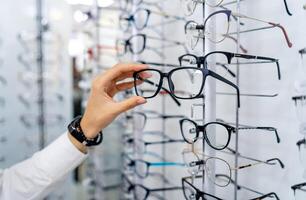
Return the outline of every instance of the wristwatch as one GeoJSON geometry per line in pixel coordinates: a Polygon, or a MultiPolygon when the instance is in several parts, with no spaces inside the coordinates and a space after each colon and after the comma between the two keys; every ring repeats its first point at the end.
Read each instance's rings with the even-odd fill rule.
{"type": "Polygon", "coordinates": [[[74,138],[85,146],[94,146],[98,145],[102,142],[103,138],[103,136],[102,131],[100,131],[96,138],[91,139],[87,138],[84,134],[80,125],[80,124],[82,117],[83,116],[77,116],[68,126],[68,130],[70,133],[74,138]]]}

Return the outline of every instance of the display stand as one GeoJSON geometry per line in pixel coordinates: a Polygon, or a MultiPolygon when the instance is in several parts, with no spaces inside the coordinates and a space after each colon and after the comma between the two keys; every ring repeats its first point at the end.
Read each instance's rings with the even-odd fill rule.
{"type": "Polygon", "coordinates": [[[41,0],[36,0],[36,10],[37,14],[36,18],[37,28],[37,62],[37,72],[38,78],[37,82],[38,90],[38,104],[39,112],[38,116],[39,144],[39,148],[42,149],[45,147],[46,136],[45,123],[45,110],[44,103],[45,105],[44,98],[44,76],[43,78],[44,70],[44,33],[46,26],[46,24],[44,24],[43,11],[43,1],[41,0]]]}

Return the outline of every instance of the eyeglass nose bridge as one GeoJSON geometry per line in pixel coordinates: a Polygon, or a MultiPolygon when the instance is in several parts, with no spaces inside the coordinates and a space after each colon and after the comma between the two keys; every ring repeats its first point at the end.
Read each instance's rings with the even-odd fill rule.
{"type": "Polygon", "coordinates": [[[174,93],[175,88],[174,84],[171,79],[169,73],[161,73],[161,79],[163,80],[165,77],[167,79],[169,88],[172,93],[174,93]]]}

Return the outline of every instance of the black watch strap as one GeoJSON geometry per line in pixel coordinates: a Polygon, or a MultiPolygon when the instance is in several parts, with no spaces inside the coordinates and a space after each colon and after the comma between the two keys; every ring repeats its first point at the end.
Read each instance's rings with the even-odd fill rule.
{"type": "Polygon", "coordinates": [[[96,138],[90,139],[86,138],[86,137],[83,132],[81,127],[80,124],[82,117],[83,116],[77,116],[68,126],[68,130],[73,137],[85,146],[92,146],[99,145],[102,141],[103,140],[103,136],[102,131],[100,131],[96,138]]]}

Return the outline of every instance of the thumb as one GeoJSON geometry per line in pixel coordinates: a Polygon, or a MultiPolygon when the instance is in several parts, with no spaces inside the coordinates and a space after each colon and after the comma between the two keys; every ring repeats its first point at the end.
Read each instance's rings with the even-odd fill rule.
{"type": "Polygon", "coordinates": [[[138,96],[133,96],[135,97],[130,97],[130,98],[125,100],[118,103],[117,102],[117,107],[115,108],[117,113],[120,113],[125,112],[139,105],[145,104],[147,102],[145,98],[138,96]]]}

